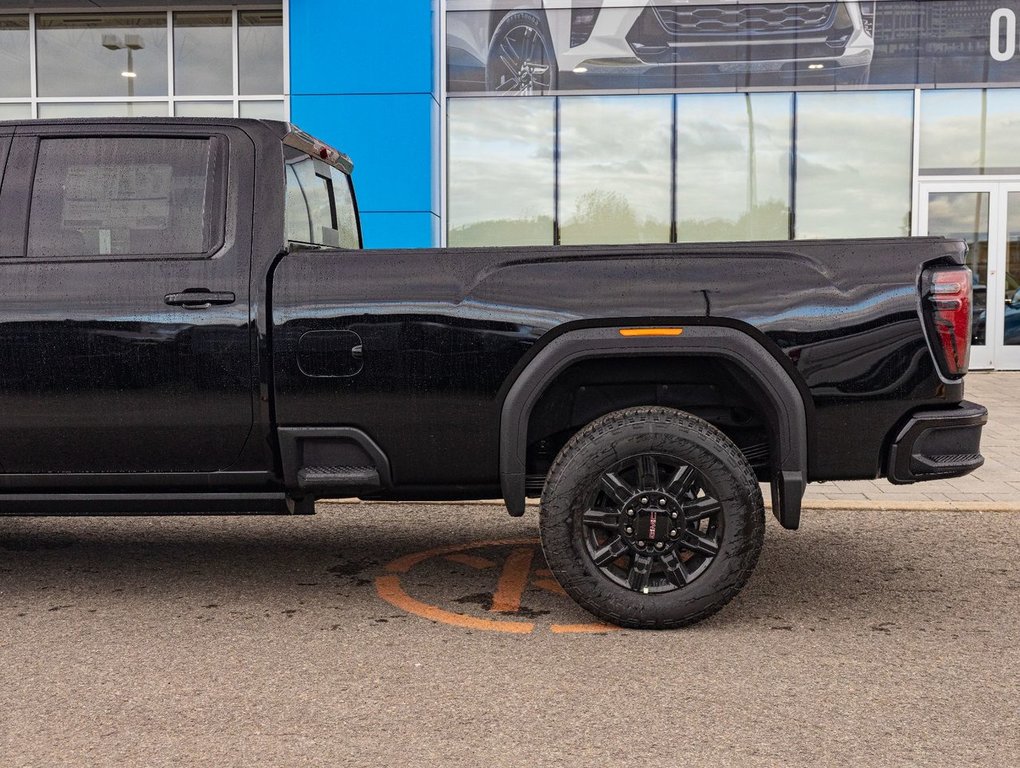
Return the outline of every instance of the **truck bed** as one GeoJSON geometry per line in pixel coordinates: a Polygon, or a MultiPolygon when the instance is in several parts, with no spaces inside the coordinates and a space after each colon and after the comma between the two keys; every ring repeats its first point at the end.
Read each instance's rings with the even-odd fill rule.
{"type": "Polygon", "coordinates": [[[498,477],[498,435],[492,427],[512,378],[541,347],[566,330],[592,324],[711,324],[735,328],[760,342],[787,372],[804,397],[811,435],[853,435],[846,440],[808,439],[808,463],[810,480],[874,478],[882,475],[890,435],[915,410],[959,403],[964,385],[939,377],[920,317],[919,281],[924,265],[964,263],[965,245],[940,238],[894,239],[667,245],[293,252],[282,258],[271,275],[275,413],[280,425],[341,424],[362,428],[387,450],[397,484],[412,489],[438,485],[494,486],[498,477]],[[344,328],[360,337],[363,367],[356,376],[309,378],[298,369],[298,344],[306,333],[344,328]]]}

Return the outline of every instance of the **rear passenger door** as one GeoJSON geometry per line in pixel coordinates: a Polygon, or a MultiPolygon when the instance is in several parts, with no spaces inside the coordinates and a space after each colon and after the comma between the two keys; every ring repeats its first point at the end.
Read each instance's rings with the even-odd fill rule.
{"type": "Polygon", "coordinates": [[[252,428],[254,384],[249,289],[253,177],[251,140],[240,130],[210,126],[124,125],[62,126],[41,124],[17,128],[0,193],[0,465],[7,475],[57,472],[77,474],[154,473],[202,473],[230,469],[236,462],[252,428]]]}

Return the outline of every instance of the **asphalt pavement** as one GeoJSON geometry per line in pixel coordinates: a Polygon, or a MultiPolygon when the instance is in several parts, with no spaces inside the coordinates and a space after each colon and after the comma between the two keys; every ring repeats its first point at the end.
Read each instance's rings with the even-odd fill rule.
{"type": "Polygon", "coordinates": [[[698,626],[668,633],[619,630],[600,625],[558,592],[536,547],[536,510],[515,521],[491,505],[339,505],[308,518],[0,519],[0,766],[569,766],[635,765],[788,766],[1015,766],[1020,763],[1020,513],[807,511],[801,532],[784,532],[770,521],[763,561],[743,593],[720,614],[698,626]]]}

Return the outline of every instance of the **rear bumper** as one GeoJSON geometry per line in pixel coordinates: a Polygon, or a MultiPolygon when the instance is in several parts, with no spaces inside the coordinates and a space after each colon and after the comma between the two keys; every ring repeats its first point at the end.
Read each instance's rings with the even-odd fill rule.
{"type": "Polygon", "coordinates": [[[984,459],[980,452],[981,429],[987,422],[987,409],[975,403],[964,401],[950,409],[915,413],[900,432],[891,447],[887,471],[888,480],[895,484],[906,484],[923,481],[963,476],[982,466],[984,459]]]}

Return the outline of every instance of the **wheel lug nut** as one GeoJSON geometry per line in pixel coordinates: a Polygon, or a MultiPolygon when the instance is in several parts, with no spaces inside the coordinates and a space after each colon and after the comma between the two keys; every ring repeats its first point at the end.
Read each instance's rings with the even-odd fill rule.
{"type": "Polygon", "coordinates": [[[645,546],[645,542],[643,541],[638,541],[637,543],[637,547],[640,548],[644,548],[645,546]]]}
{"type": "Polygon", "coordinates": [[[670,529],[670,535],[671,537],[675,537],[678,535],[678,531],[676,529],[672,529],[671,531],[670,529]]]}
{"type": "Polygon", "coordinates": [[[635,510],[633,509],[628,509],[626,514],[630,517],[634,517],[635,515],[635,510]]]}
{"type": "Polygon", "coordinates": [[[655,545],[655,549],[659,550],[663,549],[665,545],[661,542],[657,542],[655,545]]]}
{"type": "Polygon", "coordinates": [[[642,497],[641,500],[641,504],[647,504],[648,502],[648,498],[646,497],[642,497]]]}
{"type": "Polygon", "coordinates": [[[665,506],[667,502],[666,501],[664,498],[660,498],[658,502],[660,506],[665,506]]]}
{"type": "Polygon", "coordinates": [[[626,526],[625,532],[628,534],[633,534],[634,530],[632,527],[628,526],[627,528],[626,526]]]}
{"type": "Polygon", "coordinates": [[[672,511],[670,516],[672,520],[673,519],[677,519],[678,518],[678,514],[676,511],[672,511]]]}

